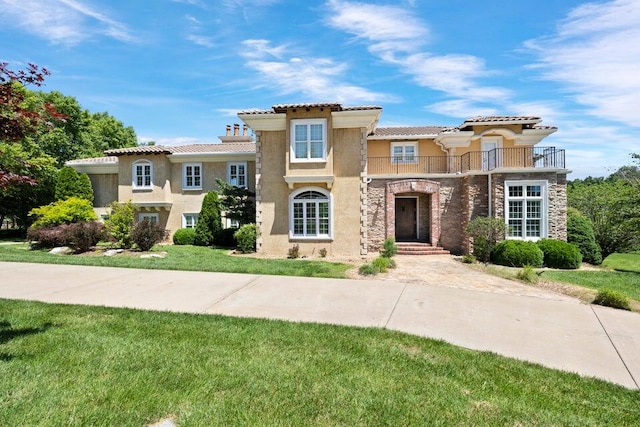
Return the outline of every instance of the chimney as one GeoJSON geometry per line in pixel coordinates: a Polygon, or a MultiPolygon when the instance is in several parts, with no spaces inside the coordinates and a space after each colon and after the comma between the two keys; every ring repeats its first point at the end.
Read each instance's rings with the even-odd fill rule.
{"type": "Polygon", "coordinates": [[[234,124],[234,136],[239,136],[239,124],[235,123],[237,124],[234,124]]]}
{"type": "Polygon", "coordinates": [[[226,136],[230,136],[231,134],[231,127],[230,125],[226,125],[226,136]]]}
{"type": "Polygon", "coordinates": [[[243,136],[247,136],[248,131],[248,127],[247,124],[244,124],[243,127],[243,136]]]}

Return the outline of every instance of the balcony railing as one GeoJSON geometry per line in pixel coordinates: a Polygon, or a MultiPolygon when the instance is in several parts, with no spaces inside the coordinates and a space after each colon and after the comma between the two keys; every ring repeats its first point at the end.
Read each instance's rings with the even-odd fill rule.
{"type": "Polygon", "coordinates": [[[521,168],[565,168],[565,150],[552,147],[518,147],[514,148],[501,148],[488,151],[469,152],[459,156],[412,156],[382,157],[368,157],[368,175],[397,174],[435,174],[458,173],[473,171],[489,171],[497,169],[521,168]]]}

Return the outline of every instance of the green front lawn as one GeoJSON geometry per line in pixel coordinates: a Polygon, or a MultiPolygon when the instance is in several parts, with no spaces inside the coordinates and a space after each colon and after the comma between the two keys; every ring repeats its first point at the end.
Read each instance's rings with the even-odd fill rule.
{"type": "Polygon", "coordinates": [[[110,425],[141,426],[169,418],[180,426],[239,425],[506,425],[640,425],[640,392],[488,353],[461,349],[442,342],[385,330],[196,315],[0,300],[0,424],[10,426],[110,425]]]}
{"type": "Polygon", "coordinates": [[[604,261],[602,265],[613,270],[583,271],[568,270],[562,271],[544,271],[543,277],[550,280],[574,284],[598,290],[605,288],[617,291],[622,293],[630,298],[640,301],[640,253],[616,254],[609,255],[604,261]]]}
{"type": "Polygon", "coordinates": [[[315,277],[344,278],[346,270],[353,266],[347,264],[295,259],[271,259],[255,258],[247,256],[232,256],[228,254],[229,250],[216,249],[194,246],[176,246],[170,245],[153,247],[155,252],[166,251],[168,256],[161,258],[140,259],[139,255],[122,254],[110,257],[85,254],[68,256],[48,254],[46,250],[28,250],[27,244],[5,244],[0,246],[0,261],[85,265],[153,269],[241,273],[315,277]]]}

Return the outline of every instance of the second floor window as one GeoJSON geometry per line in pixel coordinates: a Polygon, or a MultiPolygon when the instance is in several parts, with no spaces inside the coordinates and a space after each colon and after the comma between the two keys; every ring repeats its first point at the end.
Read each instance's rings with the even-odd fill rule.
{"type": "Polygon", "coordinates": [[[153,177],[153,171],[152,162],[145,160],[140,160],[133,163],[132,170],[132,184],[133,188],[142,189],[147,189],[152,187],[153,177]]]}
{"type": "Polygon", "coordinates": [[[325,161],[327,153],[326,119],[301,119],[291,121],[291,161],[325,161]]]}
{"type": "Polygon", "coordinates": [[[187,163],[183,165],[183,189],[202,189],[202,167],[201,163],[187,163]]]}
{"type": "Polygon", "coordinates": [[[231,185],[244,188],[247,187],[247,162],[229,162],[227,165],[227,182],[231,185]]]}
{"type": "Polygon", "coordinates": [[[418,159],[417,158],[417,143],[412,143],[392,143],[391,148],[391,155],[393,163],[416,163],[418,159]]]}

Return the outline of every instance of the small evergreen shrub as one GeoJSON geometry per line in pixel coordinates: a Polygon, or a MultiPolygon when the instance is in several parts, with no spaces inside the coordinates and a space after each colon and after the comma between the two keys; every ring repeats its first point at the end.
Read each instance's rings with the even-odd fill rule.
{"type": "Polygon", "coordinates": [[[371,264],[374,269],[379,272],[383,273],[387,272],[387,271],[389,267],[389,262],[390,258],[381,256],[380,256],[373,260],[371,264]]]}
{"type": "Polygon", "coordinates": [[[525,265],[523,268],[516,273],[516,278],[523,281],[530,283],[536,283],[538,278],[538,276],[533,266],[529,265],[525,265]]]}
{"type": "Polygon", "coordinates": [[[619,309],[630,310],[630,303],[629,298],[619,292],[608,289],[601,289],[592,303],[599,305],[606,306],[619,309]]]}
{"type": "Polygon", "coordinates": [[[505,238],[507,227],[502,219],[487,217],[476,217],[466,226],[465,230],[469,235],[473,243],[473,255],[479,260],[483,262],[489,262],[491,251],[497,242],[505,238]]]}
{"type": "Polygon", "coordinates": [[[384,240],[382,249],[380,252],[381,256],[387,258],[391,258],[397,254],[398,250],[398,248],[396,244],[394,239],[390,238],[388,238],[384,240]]]}
{"type": "Polygon", "coordinates": [[[219,231],[214,240],[217,247],[232,248],[236,247],[237,243],[234,235],[238,228],[224,228],[219,231]]]}
{"type": "Polygon", "coordinates": [[[321,258],[325,258],[327,255],[327,250],[326,248],[322,248],[319,250],[319,254],[321,258]]]}
{"type": "Polygon", "coordinates": [[[49,227],[61,224],[68,224],[76,222],[89,221],[97,220],[97,216],[94,211],[91,203],[87,200],[76,197],[71,197],[64,200],[59,200],[51,204],[32,209],[29,215],[37,218],[32,225],[35,227],[49,227]]]}
{"type": "Polygon", "coordinates": [[[136,207],[130,200],[129,202],[123,203],[113,202],[110,206],[111,210],[109,217],[105,222],[105,225],[110,236],[123,248],[130,248],[132,244],[131,235],[134,226],[136,207]]]}
{"type": "Polygon", "coordinates": [[[176,245],[193,245],[195,234],[195,228],[182,228],[175,231],[173,238],[173,243],[176,245]]]}
{"type": "Polygon", "coordinates": [[[295,245],[288,249],[288,258],[291,259],[295,259],[299,258],[300,254],[299,253],[299,246],[300,245],[296,244],[295,245]]]}
{"type": "Polygon", "coordinates": [[[567,214],[567,241],[577,246],[582,256],[583,261],[595,265],[600,265],[602,262],[602,256],[600,247],[597,243],[591,221],[574,208],[569,208],[567,214]]]}
{"type": "Polygon", "coordinates": [[[566,269],[575,269],[579,268],[582,260],[582,256],[577,246],[571,244],[560,240],[552,239],[542,239],[537,242],[538,247],[543,251],[543,259],[544,265],[551,268],[566,269]]]}
{"type": "Polygon", "coordinates": [[[358,272],[359,270],[359,274],[364,275],[374,275],[378,273],[378,270],[371,264],[367,263],[360,266],[358,272]]]}
{"type": "Polygon", "coordinates": [[[240,251],[244,253],[248,253],[255,252],[256,248],[256,242],[258,235],[258,229],[256,224],[245,224],[238,229],[234,234],[237,243],[237,247],[240,251]]]}
{"type": "Polygon", "coordinates": [[[513,267],[522,267],[526,265],[530,265],[534,267],[541,267],[543,263],[543,252],[534,242],[517,240],[504,240],[494,246],[491,252],[490,259],[495,264],[513,267]]]}
{"type": "Polygon", "coordinates": [[[71,197],[78,197],[93,202],[94,198],[92,186],[91,182],[87,174],[79,174],[76,170],[69,166],[64,166],[58,173],[58,175],[55,190],[55,198],[58,200],[64,200],[71,197]]]}
{"type": "Polygon", "coordinates": [[[222,228],[222,223],[220,211],[220,203],[218,195],[214,190],[206,194],[203,200],[201,210],[199,214],[195,230],[194,245],[201,246],[212,246],[215,242],[215,238],[219,233],[222,228]]]}
{"type": "Polygon", "coordinates": [[[164,240],[166,236],[166,230],[158,224],[154,224],[146,218],[134,225],[131,234],[131,241],[137,246],[139,250],[144,252],[148,251],[156,244],[164,240]]]}
{"type": "Polygon", "coordinates": [[[464,254],[462,258],[462,262],[468,264],[472,264],[476,262],[476,258],[474,255],[470,254],[464,254]]]}

